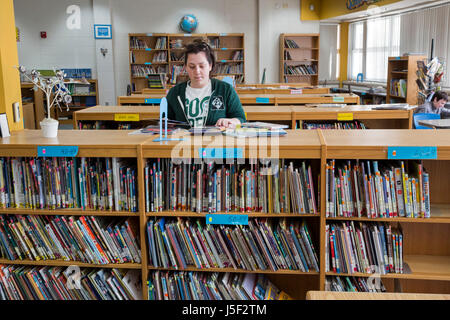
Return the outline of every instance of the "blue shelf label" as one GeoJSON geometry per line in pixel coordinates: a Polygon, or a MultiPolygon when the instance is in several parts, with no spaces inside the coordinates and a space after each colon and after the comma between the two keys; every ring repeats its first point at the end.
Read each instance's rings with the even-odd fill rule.
{"type": "Polygon", "coordinates": [[[146,98],[144,101],[145,104],[159,104],[161,103],[161,99],[159,98],[146,98]]]}
{"type": "Polygon", "coordinates": [[[78,153],[78,146],[38,146],[37,149],[37,153],[38,157],[75,157],[78,153]]]}
{"type": "Polygon", "coordinates": [[[145,65],[151,65],[153,63],[151,62],[145,62],[145,65]]]}
{"type": "Polygon", "coordinates": [[[200,159],[201,158],[212,159],[232,159],[243,158],[243,149],[241,148],[199,148],[198,150],[200,159]]]}
{"type": "Polygon", "coordinates": [[[222,51],[229,49],[227,48],[221,48],[221,50],[224,50],[222,51]]]}
{"type": "Polygon", "coordinates": [[[227,36],[227,33],[220,33],[219,36],[227,36]]]}
{"type": "Polygon", "coordinates": [[[239,214],[241,215],[233,214],[207,214],[206,217],[206,224],[217,224],[238,225],[248,225],[248,215],[239,214]]]}
{"type": "Polygon", "coordinates": [[[396,147],[388,147],[388,159],[406,159],[404,160],[411,159],[437,159],[437,147],[433,146],[398,146],[396,147]]]}
{"type": "Polygon", "coordinates": [[[361,92],[361,95],[366,95],[366,92],[361,92]]]}
{"type": "Polygon", "coordinates": [[[153,33],[147,33],[147,36],[153,36],[153,33]]]}
{"type": "Polygon", "coordinates": [[[220,61],[224,63],[227,61],[223,59],[223,60],[220,61]]]}
{"type": "Polygon", "coordinates": [[[396,60],[400,60],[401,57],[396,57],[396,60]]]}
{"type": "Polygon", "coordinates": [[[340,102],[344,103],[345,101],[344,97],[340,96],[336,97],[332,97],[334,98],[332,99],[334,103],[336,103],[340,102]]]}
{"type": "Polygon", "coordinates": [[[256,103],[269,103],[269,98],[265,97],[256,97],[256,103]]]}
{"type": "Polygon", "coordinates": [[[149,51],[153,50],[151,49],[153,48],[147,48],[144,50],[149,51]]]}

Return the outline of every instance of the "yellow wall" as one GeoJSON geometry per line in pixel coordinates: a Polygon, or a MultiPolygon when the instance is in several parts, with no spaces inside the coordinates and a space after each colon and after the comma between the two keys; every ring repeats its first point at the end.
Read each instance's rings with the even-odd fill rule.
{"type": "Polygon", "coordinates": [[[13,0],[1,0],[0,3],[0,64],[0,113],[6,113],[7,114],[10,131],[15,131],[23,129],[23,119],[21,97],[20,77],[17,69],[14,67],[18,65],[18,58],[16,38],[15,20],[14,15],[13,0]],[[12,106],[14,102],[19,102],[20,106],[20,112],[21,118],[19,122],[13,122],[14,118],[12,106]]]}
{"type": "MultiPolygon", "coordinates": [[[[351,10],[347,9],[346,2],[347,4],[347,0],[321,0],[320,7],[320,13],[319,15],[321,20],[326,19],[332,18],[351,13],[356,12],[363,11],[367,10],[368,6],[365,2],[361,7],[351,10]]],[[[386,5],[401,1],[402,0],[381,0],[373,4],[381,7],[386,5]]]]}
{"type": "Polygon", "coordinates": [[[339,49],[340,57],[340,62],[339,77],[340,85],[342,88],[342,81],[348,80],[347,79],[347,73],[348,51],[348,37],[349,23],[345,22],[340,24],[340,47],[339,45],[340,51],[339,49]]]}
{"type": "Polygon", "coordinates": [[[320,15],[320,7],[321,1],[319,0],[300,0],[301,2],[300,8],[301,20],[319,20],[320,18],[319,13],[320,15]],[[313,4],[314,6],[314,11],[310,11],[310,5],[313,4]]]}

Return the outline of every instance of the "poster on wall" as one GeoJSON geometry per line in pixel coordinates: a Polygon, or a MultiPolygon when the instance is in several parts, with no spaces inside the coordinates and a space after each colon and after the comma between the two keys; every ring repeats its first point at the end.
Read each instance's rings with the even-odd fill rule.
{"type": "Polygon", "coordinates": [[[96,39],[112,39],[112,30],[111,25],[99,25],[95,24],[94,27],[95,40],[96,39]]]}

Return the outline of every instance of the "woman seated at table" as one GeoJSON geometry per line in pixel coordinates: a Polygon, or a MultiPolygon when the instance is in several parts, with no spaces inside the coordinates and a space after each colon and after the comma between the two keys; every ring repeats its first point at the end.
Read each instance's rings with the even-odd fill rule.
{"type": "Polygon", "coordinates": [[[431,113],[438,114],[443,118],[450,118],[450,109],[444,107],[445,105],[448,101],[448,94],[442,91],[436,91],[433,95],[431,100],[426,102],[422,105],[415,109],[414,113],[431,113]]]}
{"type": "Polygon", "coordinates": [[[247,120],[239,98],[233,87],[229,84],[223,81],[216,79],[210,79],[210,75],[215,63],[215,58],[214,53],[206,42],[202,40],[197,40],[186,46],[185,57],[185,68],[190,80],[180,83],[173,87],[167,94],[168,110],[168,118],[172,120],[176,120],[190,123],[191,127],[217,126],[229,128],[233,128],[247,120]]]}

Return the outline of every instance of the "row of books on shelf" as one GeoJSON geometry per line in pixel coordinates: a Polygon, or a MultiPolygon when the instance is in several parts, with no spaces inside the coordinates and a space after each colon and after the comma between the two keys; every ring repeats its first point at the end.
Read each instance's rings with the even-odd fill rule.
{"type": "Polygon", "coordinates": [[[184,54],[182,53],[183,54],[178,54],[174,52],[170,52],[170,60],[173,61],[180,61],[184,62],[185,58],[184,54]]]}
{"type": "Polygon", "coordinates": [[[313,64],[309,65],[307,64],[295,65],[297,66],[289,65],[285,64],[285,74],[292,74],[297,75],[295,74],[302,75],[306,75],[311,74],[309,75],[317,74],[317,66],[313,64]]]}
{"type": "Polygon", "coordinates": [[[69,84],[65,84],[66,88],[72,96],[73,95],[82,95],[95,94],[96,92],[96,84],[94,83],[87,84],[83,84],[67,83],[69,84]]]}
{"type": "Polygon", "coordinates": [[[77,158],[0,158],[0,208],[58,209],[69,208],[77,208],[95,210],[108,210],[138,212],[136,189],[136,171],[135,164],[129,162],[124,159],[114,158],[87,158],[83,157],[77,158]]]}
{"type": "Polygon", "coordinates": [[[155,63],[166,63],[168,55],[167,56],[167,51],[158,51],[160,52],[156,52],[153,56],[152,62],[155,63]]]}
{"type": "Polygon", "coordinates": [[[187,75],[184,65],[173,65],[171,68],[171,74],[170,83],[173,84],[177,83],[177,79],[179,75],[187,75]]]}
{"type": "Polygon", "coordinates": [[[243,63],[227,64],[226,64],[219,63],[215,65],[212,71],[212,73],[221,74],[236,74],[243,73],[243,67],[244,67],[243,63]]]}
{"type": "Polygon", "coordinates": [[[395,228],[388,224],[365,222],[354,223],[354,221],[349,222],[331,223],[326,225],[326,247],[325,272],[331,272],[348,274],[359,273],[377,274],[398,273],[404,273],[403,246],[403,235],[400,228],[395,228]]]}
{"type": "Polygon", "coordinates": [[[156,41],[155,48],[156,49],[166,49],[167,38],[165,37],[158,37],[156,41]]]}
{"type": "Polygon", "coordinates": [[[145,40],[137,38],[138,37],[131,37],[130,40],[130,49],[166,49],[167,38],[165,37],[158,37],[155,44],[154,48],[151,48],[145,40]]]}
{"type": "Polygon", "coordinates": [[[331,276],[325,278],[325,291],[344,292],[386,292],[386,289],[383,283],[379,277],[375,282],[374,279],[362,277],[336,276],[331,276]]]}
{"type": "MultiPolygon", "coordinates": [[[[240,50],[235,50],[237,51],[234,51],[230,58],[225,60],[242,60],[244,59],[243,54],[244,53],[240,50]]],[[[217,51],[214,51],[214,54],[216,61],[220,61],[222,59],[219,59],[219,55],[217,51]]]]}
{"type": "Polygon", "coordinates": [[[318,123],[302,121],[302,128],[305,129],[323,129],[321,130],[328,129],[367,129],[365,125],[361,122],[356,120],[354,121],[342,121],[327,123],[318,123]]]}
{"type": "Polygon", "coordinates": [[[182,272],[176,271],[155,271],[150,274],[147,287],[149,300],[286,300],[291,299],[289,295],[283,291],[278,289],[265,275],[248,273],[244,274],[221,273],[182,272]]]}
{"type": "Polygon", "coordinates": [[[299,46],[294,40],[286,39],[285,40],[285,47],[288,48],[299,48],[299,46]]]}
{"type": "Polygon", "coordinates": [[[140,39],[136,37],[130,37],[130,45],[129,43],[130,49],[144,49],[149,48],[146,42],[142,39],[140,39]]]}
{"type": "Polygon", "coordinates": [[[88,79],[92,79],[92,69],[90,68],[62,68],[61,70],[63,71],[65,75],[64,78],[81,79],[83,78],[88,79]]]}
{"type": "Polygon", "coordinates": [[[131,68],[131,73],[133,77],[145,77],[149,74],[163,74],[167,73],[168,69],[167,65],[152,66],[148,65],[132,65],[131,68]]]}
{"type": "Polygon", "coordinates": [[[309,230],[305,222],[281,220],[276,221],[265,218],[261,219],[257,218],[248,221],[248,226],[241,225],[237,226],[205,224],[198,219],[181,218],[173,219],[160,218],[148,220],[147,229],[149,256],[149,264],[155,267],[172,267],[184,269],[188,267],[205,268],[230,268],[248,270],[299,270],[303,272],[315,271],[319,273],[318,259],[309,230]]]}
{"type": "Polygon", "coordinates": [[[430,218],[430,186],[429,175],[420,163],[410,161],[407,169],[403,161],[384,162],[372,161],[357,161],[353,163],[349,161],[336,161],[332,160],[326,164],[326,217],[353,217],[386,218],[404,217],[413,218],[430,218]]]}
{"type": "Polygon", "coordinates": [[[68,105],[70,106],[68,107],[72,107],[72,106],[76,107],[87,106],[85,107],[93,106],[97,105],[97,101],[95,96],[88,96],[84,97],[80,96],[73,96],[72,99],[72,103],[68,105]]]}
{"type": "Polygon", "coordinates": [[[395,96],[402,97],[406,97],[407,91],[407,81],[404,79],[392,79],[390,85],[390,94],[395,96]]]}
{"type": "Polygon", "coordinates": [[[165,87],[166,79],[166,74],[148,74],[148,87],[151,88],[163,88],[165,87]]]}
{"type": "Polygon", "coordinates": [[[70,267],[66,268],[60,267],[37,267],[6,265],[0,265],[0,300],[138,300],[142,299],[142,290],[138,283],[140,276],[140,271],[136,270],[125,271],[118,269],[86,269],[76,270],[70,267]]]}
{"type": "Polygon", "coordinates": [[[144,168],[146,212],[177,211],[208,212],[253,212],[276,213],[315,214],[319,212],[316,202],[315,183],[312,173],[311,166],[304,163],[285,162],[283,158],[280,164],[276,163],[265,165],[260,163],[252,164],[242,164],[232,163],[224,165],[203,162],[199,164],[185,163],[177,164],[169,159],[148,160],[144,168]]]}
{"type": "Polygon", "coordinates": [[[18,260],[43,261],[51,260],[78,261],[85,263],[96,264],[125,263],[141,263],[140,248],[136,237],[130,226],[129,219],[122,218],[118,221],[106,217],[84,216],[77,217],[71,216],[24,215],[0,215],[0,257],[11,261],[18,260]]]}

